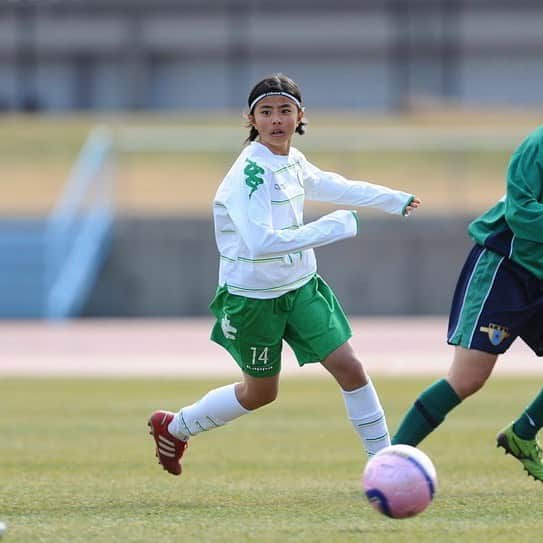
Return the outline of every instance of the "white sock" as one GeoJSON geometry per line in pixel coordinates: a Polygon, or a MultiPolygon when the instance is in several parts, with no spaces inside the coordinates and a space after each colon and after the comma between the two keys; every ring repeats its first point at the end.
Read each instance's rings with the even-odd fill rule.
{"type": "Polygon", "coordinates": [[[384,412],[374,387],[370,380],[366,385],[358,389],[351,391],[342,390],[343,395],[348,416],[353,426],[359,435],[364,445],[366,452],[370,457],[383,448],[390,445],[390,438],[384,412]]]}
{"type": "Polygon", "coordinates": [[[239,402],[235,393],[235,387],[235,383],[210,391],[197,402],[181,409],[173,418],[168,427],[168,431],[176,437],[183,440],[187,440],[192,436],[224,425],[228,422],[248,413],[252,412],[244,408],[239,402]]]}

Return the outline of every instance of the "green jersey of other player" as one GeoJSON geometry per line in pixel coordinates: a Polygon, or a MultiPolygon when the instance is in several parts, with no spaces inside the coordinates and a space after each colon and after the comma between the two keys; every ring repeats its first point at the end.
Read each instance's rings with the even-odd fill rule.
{"type": "Polygon", "coordinates": [[[541,212],[541,202],[543,198],[543,124],[530,134],[512,154],[507,173],[507,194],[497,204],[471,223],[469,233],[476,242],[510,259],[523,267],[538,278],[543,280],[543,216],[541,212]]]}

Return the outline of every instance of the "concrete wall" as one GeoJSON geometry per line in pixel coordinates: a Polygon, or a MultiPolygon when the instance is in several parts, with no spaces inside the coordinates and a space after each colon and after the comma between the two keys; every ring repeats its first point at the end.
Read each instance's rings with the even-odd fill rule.
{"type": "MultiPolygon", "coordinates": [[[[348,314],[447,314],[457,275],[471,244],[466,231],[468,218],[413,218],[406,220],[395,218],[361,218],[361,233],[357,238],[317,249],[319,272],[331,284],[348,314]]],[[[207,220],[136,218],[120,218],[116,224],[112,251],[84,312],[86,316],[174,316],[209,315],[207,305],[216,288],[218,263],[211,222],[207,220]]]]}

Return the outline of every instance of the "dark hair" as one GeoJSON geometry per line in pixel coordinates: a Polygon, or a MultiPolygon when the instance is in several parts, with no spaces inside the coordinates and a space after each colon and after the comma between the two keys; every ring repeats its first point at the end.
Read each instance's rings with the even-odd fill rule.
{"type": "MultiPolygon", "coordinates": [[[[282,73],[275,73],[258,82],[251,91],[248,98],[248,105],[249,109],[255,99],[268,92],[285,92],[295,97],[301,104],[303,103],[300,88],[296,82],[282,73]]],[[[244,141],[247,143],[255,140],[258,136],[258,131],[253,125],[249,124],[250,132],[248,138],[244,141]]],[[[296,133],[303,135],[305,132],[306,121],[302,119],[296,128],[296,133]]],[[[249,115],[253,114],[254,108],[249,110],[249,115]]]]}

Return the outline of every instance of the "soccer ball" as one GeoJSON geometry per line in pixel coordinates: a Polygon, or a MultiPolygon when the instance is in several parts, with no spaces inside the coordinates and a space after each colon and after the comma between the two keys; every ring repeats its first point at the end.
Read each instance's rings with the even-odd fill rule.
{"type": "Polygon", "coordinates": [[[435,468],[429,457],[419,449],[408,445],[392,445],[381,450],[369,460],[364,470],[362,478],[362,485],[369,502],[375,509],[383,514],[393,518],[405,518],[413,516],[425,510],[431,502],[437,488],[437,477],[435,468]]]}

